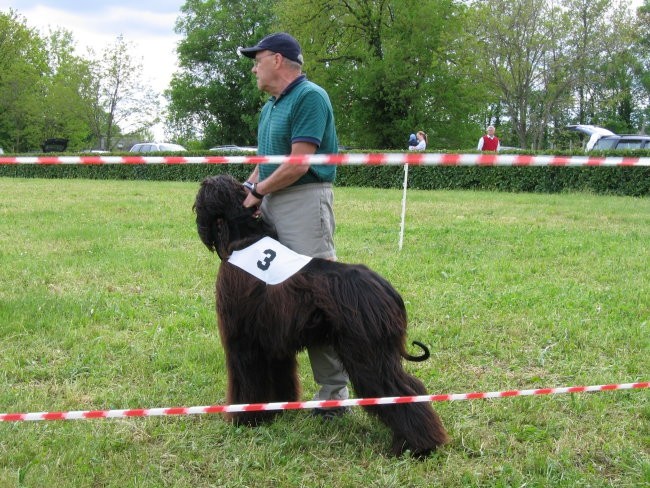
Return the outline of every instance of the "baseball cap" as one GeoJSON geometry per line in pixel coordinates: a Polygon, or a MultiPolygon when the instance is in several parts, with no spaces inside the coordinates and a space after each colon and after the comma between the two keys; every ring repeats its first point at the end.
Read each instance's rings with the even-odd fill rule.
{"type": "Polygon", "coordinates": [[[280,54],[290,60],[303,64],[303,58],[300,45],[296,39],[287,33],[282,32],[268,35],[258,42],[256,46],[245,48],[239,48],[238,51],[245,56],[251,58],[255,58],[256,53],[261,51],[268,50],[280,54]]]}

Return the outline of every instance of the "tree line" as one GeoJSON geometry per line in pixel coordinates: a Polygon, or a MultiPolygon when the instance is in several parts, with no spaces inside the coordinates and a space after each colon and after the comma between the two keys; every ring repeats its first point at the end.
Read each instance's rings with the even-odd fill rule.
{"type": "Polygon", "coordinates": [[[649,114],[650,70],[650,0],[634,12],[629,0],[504,0],[479,1],[431,0],[186,0],[178,19],[177,32],[183,36],[178,51],[180,70],[175,74],[168,93],[172,128],[179,137],[203,139],[212,143],[254,144],[256,127],[255,114],[265,97],[256,90],[249,59],[237,57],[236,46],[249,46],[271,31],[286,30],[302,42],[307,76],[327,89],[334,104],[341,143],[362,148],[404,149],[409,133],[422,129],[429,134],[429,147],[444,149],[472,148],[487,125],[494,124],[506,145],[532,149],[561,148],[573,143],[564,127],[571,123],[603,125],[619,133],[645,132],[649,114]]]}
{"type": "MultiPolygon", "coordinates": [[[[471,149],[488,124],[495,125],[504,145],[534,149],[565,148],[578,143],[564,128],[571,122],[602,125],[618,133],[646,132],[650,112],[650,0],[634,11],[629,0],[493,0],[489,2],[445,0],[186,0],[177,16],[176,31],[182,36],[177,48],[179,67],[164,95],[168,104],[164,120],[168,139],[199,149],[221,144],[256,145],[257,113],[267,97],[257,89],[250,59],[237,55],[238,46],[251,46],[265,35],[282,29],[293,34],[303,45],[306,76],[328,90],[334,107],[341,144],[364,149],[404,149],[409,134],[422,129],[428,134],[430,149],[471,149]]],[[[141,65],[130,55],[128,42],[120,36],[101,53],[76,54],[73,34],[61,28],[42,37],[15,11],[0,12],[0,145],[11,153],[37,150],[48,137],[66,137],[72,150],[101,148],[114,151],[125,137],[151,139],[151,127],[161,119],[156,93],[140,82],[141,65]]]]}
{"type": "Polygon", "coordinates": [[[68,139],[68,149],[78,151],[94,149],[116,150],[123,137],[139,138],[150,136],[148,130],[159,120],[157,95],[140,82],[141,65],[130,53],[130,45],[121,35],[100,53],[90,51],[84,56],[76,54],[73,34],[63,29],[52,30],[46,37],[28,27],[24,18],[17,11],[0,12],[0,146],[7,152],[39,151],[45,140],[52,138],[68,139]]]}

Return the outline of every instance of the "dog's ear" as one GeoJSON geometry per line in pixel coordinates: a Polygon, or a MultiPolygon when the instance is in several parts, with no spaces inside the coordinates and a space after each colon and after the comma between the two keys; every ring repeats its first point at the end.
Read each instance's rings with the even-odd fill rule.
{"type": "Polygon", "coordinates": [[[227,259],[229,255],[230,233],[229,226],[226,220],[219,218],[217,218],[212,227],[212,250],[217,253],[221,260],[227,259]]]}
{"type": "Polygon", "coordinates": [[[197,215],[197,229],[200,239],[211,252],[216,252],[222,260],[228,257],[228,247],[230,243],[230,233],[227,221],[222,218],[216,218],[210,221],[203,222],[197,215]]]}
{"type": "Polygon", "coordinates": [[[201,240],[208,249],[213,252],[218,251],[219,229],[224,226],[218,222],[224,220],[219,214],[218,208],[215,204],[215,186],[211,176],[202,182],[196,197],[192,208],[196,216],[197,231],[201,240]]]}

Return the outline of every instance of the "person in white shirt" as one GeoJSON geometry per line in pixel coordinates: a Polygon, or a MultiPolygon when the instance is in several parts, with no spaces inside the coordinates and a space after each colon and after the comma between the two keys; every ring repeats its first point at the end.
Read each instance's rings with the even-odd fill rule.
{"type": "Polygon", "coordinates": [[[418,131],[416,136],[418,143],[415,145],[410,145],[409,148],[410,151],[424,151],[426,148],[428,140],[427,135],[422,131],[418,131]]]}
{"type": "Polygon", "coordinates": [[[479,139],[477,149],[480,151],[491,151],[498,152],[500,149],[500,143],[499,139],[495,135],[495,126],[487,126],[487,134],[483,136],[479,139]]]}

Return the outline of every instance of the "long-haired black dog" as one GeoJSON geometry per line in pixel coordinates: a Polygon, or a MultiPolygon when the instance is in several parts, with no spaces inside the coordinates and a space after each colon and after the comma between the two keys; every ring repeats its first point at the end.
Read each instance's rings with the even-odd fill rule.
{"type": "MultiPolygon", "coordinates": [[[[410,356],[405,349],[407,318],[403,300],[389,282],[363,265],[353,265],[315,258],[290,278],[276,285],[269,285],[227,261],[232,252],[245,248],[265,236],[275,237],[274,232],[262,218],[254,218],[253,211],[242,206],[247,193],[241,183],[226,174],[206,178],[201,184],[194,205],[198,233],[203,243],[221,259],[216,285],[217,314],[220,334],[226,357],[228,376],[227,402],[231,404],[297,401],[300,395],[296,353],[308,346],[327,344],[333,346],[348,373],[357,397],[415,396],[427,394],[423,383],[403,370],[402,359],[421,362],[430,356],[424,344],[416,343],[426,351],[422,356],[410,356]]],[[[393,433],[392,453],[399,455],[408,449],[417,457],[425,456],[449,440],[438,416],[428,402],[393,405],[363,407],[389,427],[393,433]]],[[[254,425],[272,417],[276,412],[229,413],[228,418],[234,422],[254,425]]]]}

